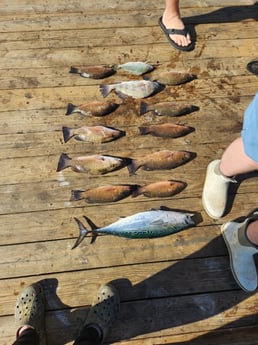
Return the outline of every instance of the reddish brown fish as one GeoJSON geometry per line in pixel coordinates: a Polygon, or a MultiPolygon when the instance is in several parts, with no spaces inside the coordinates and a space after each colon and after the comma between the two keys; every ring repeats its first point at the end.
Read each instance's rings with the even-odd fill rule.
{"type": "Polygon", "coordinates": [[[118,108],[119,104],[116,103],[111,101],[91,101],[77,106],[71,103],[68,104],[67,109],[66,115],[70,115],[74,113],[80,113],[81,115],[90,116],[95,116],[97,117],[104,116],[112,112],[118,108]]]}
{"type": "Polygon", "coordinates": [[[155,115],[160,116],[168,116],[173,117],[178,116],[185,115],[198,110],[199,108],[193,105],[184,103],[180,103],[165,101],[166,102],[161,102],[154,104],[148,104],[144,102],[141,102],[140,107],[140,115],[142,115],[146,113],[152,111],[155,115]]]}
{"type": "Polygon", "coordinates": [[[63,127],[62,129],[63,133],[64,141],[67,142],[73,137],[77,140],[79,141],[83,141],[91,143],[103,143],[112,141],[117,139],[125,135],[125,132],[119,130],[104,126],[83,126],[79,128],[73,128],[63,127]]]}
{"type": "Polygon", "coordinates": [[[75,172],[81,173],[100,174],[105,174],[112,171],[116,170],[126,165],[126,159],[122,159],[122,158],[104,155],[98,155],[80,156],[72,158],[62,152],[58,163],[57,172],[65,169],[69,167],[75,172]]]}
{"type": "Polygon", "coordinates": [[[123,199],[131,195],[132,193],[137,187],[136,185],[128,185],[124,184],[126,185],[110,185],[102,186],[86,190],[72,190],[71,194],[71,198],[70,201],[75,201],[84,199],[87,203],[102,203],[115,202],[123,199]]]}
{"type": "Polygon", "coordinates": [[[149,134],[156,137],[172,138],[176,138],[187,134],[195,130],[191,127],[177,124],[169,123],[165,123],[163,124],[151,125],[147,126],[143,126],[139,127],[139,130],[141,135],[145,135],[149,134]]]}
{"type": "Polygon", "coordinates": [[[156,182],[142,186],[140,186],[133,192],[132,197],[136,197],[140,195],[143,195],[147,197],[169,197],[179,193],[180,192],[186,187],[186,183],[179,181],[169,180],[167,181],[162,181],[156,182]]]}
{"type": "Polygon", "coordinates": [[[71,73],[78,74],[82,77],[87,78],[98,79],[102,79],[108,77],[112,75],[116,72],[112,67],[105,65],[95,65],[97,66],[83,65],[85,66],[71,67],[70,72],[71,73]]]}
{"type": "Polygon", "coordinates": [[[132,159],[130,164],[128,166],[129,174],[132,175],[140,168],[147,171],[158,170],[168,169],[172,169],[177,167],[187,162],[193,158],[193,153],[186,151],[178,151],[162,150],[145,156],[139,159],[132,159]]]}
{"type": "Polygon", "coordinates": [[[172,86],[177,85],[183,84],[191,81],[195,79],[196,79],[196,75],[194,75],[190,73],[179,72],[173,71],[162,71],[164,72],[160,72],[155,80],[157,80],[159,83],[172,86]]]}

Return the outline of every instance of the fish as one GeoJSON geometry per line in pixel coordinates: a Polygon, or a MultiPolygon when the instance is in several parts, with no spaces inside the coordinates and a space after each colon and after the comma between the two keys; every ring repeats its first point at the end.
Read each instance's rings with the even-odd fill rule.
{"type": "Polygon", "coordinates": [[[134,175],[136,171],[140,168],[147,171],[159,170],[168,169],[172,169],[177,167],[187,162],[193,158],[193,153],[186,151],[178,151],[162,150],[150,154],[143,157],[139,159],[132,159],[130,163],[127,167],[130,175],[134,175]]]}
{"type": "Polygon", "coordinates": [[[112,67],[105,65],[97,65],[93,66],[87,65],[83,65],[85,66],[71,67],[70,69],[70,73],[77,74],[79,74],[81,77],[95,79],[102,79],[108,77],[112,75],[116,72],[112,67]]]}
{"type": "Polygon", "coordinates": [[[171,71],[162,71],[164,72],[160,72],[155,80],[162,84],[173,86],[183,84],[191,81],[197,78],[196,75],[190,73],[171,71]]]}
{"type": "Polygon", "coordinates": [[[58,172],[65,169],[69,167],[75,172],[81,173],[100,174],[105,174],[123,167],[127,164],[127,159],[106,155],[97,155],[81,156],[70,158],[67,154],[63,153],[60,156],[58,164],[57,171],[58,172]]]}
{"type": "Polygon", "coordinates": [[[143,126],[139,127],[140,136],[141,135],[147,135],[149,134],[156,137],[173,138],[175,138],[183,136],[187,134],[188,134],[194,130],[192,127],[188,126],[170,123],[164,123],[162,124],[143,126]]]}
{"type": "Polygon", "coordinates": [[[161,90],[164,87],[159,83],[154,81],[146,80],[131,80],[113,84],[101,84],[100,87],[100,91],[104,98],[105,97],[113,90],[114,90],[117,95],[122,98],[131,97],[136,99],[145,98],[161,90]]]}
{"type": "Polygon", "coordinates": [[[159,197],[169,197],[179,193],[186,187],[186,183],[181,181],[171,180],[167,180],[169,181],[160,181],[144,185],[145,186],[138,186],[132,194],[132,197],[136,197],[140,195],[144,195],[146,197],[150,197],[154,198],[159,197]]]}
{"type": "Polygon", "coordinates": [[[112,141],[117,139],[125,135],[125,132],[120,130],[111,128],[112,127],[100,126],[83,126],[79,128],[71,128],[63,126],[62,128],[64,141],[65,143],[69,141],[72,137],[79,141],[83,141],[91,143],[104,143],[112,141]]]}
{"type": "Polygon", "coordinates": [[[98,117],[107,115],[115,110],[120,106],[116,103],[111,101],[91,101],[77,106],[71,103],[68,103],[66,115],[70,115],[76,113],[80,113],[81,115],[90,116],[94,116],[98,117]]]}
{"type": "Polygon", "coordinates": [[[150,64],[144,62],[138,61],[134,62],[126,62],[128,63],[114,65],[113,67],[115,70],[119,70],[120,69],[135,75],[141,75],[151,71],[154,69],[154,68],[155,67],[150,64]]]}
{"type": "Polygon", "coordinates": [[[165,102],[161,102],[154,104],[148,104],[144,102],[141,102],[140,107],[140,115],[142,115],[148,112],[153,112],[155,115],[160,116],[167,116],[174,117],[188,114],[195,111],[199,110],[200,109],[196,106],[186,103],[179,103],[167,101],[163,101],[165,102]]]}
{"type": "Polygon", "coordinates": [[[71,193],[71,197],[70,201],[75,201],[84,199],[87,203],[104,203],[115,202],[123,199],[131,195],[133,192],[139,186],[135,185],[122,184],[120,185],[107,185],[94,188],[85,190],[72,190],[71,193]]]}
{"type": "Polygon", "coordinates": [[[87,229],[85,225],[77,218],[74,218],[79,228],[79,235],[75,243],[72,248],[73,249],[77,247],[87,235],[91,234],[93,235],[91,243],[93,243],[98,235],[102,235],[104,234],[117,236],[126,238],[135,239],[157,238],[173,234],[195,225],[195,221],[193,219],[194,214],[181,211],[150,210],[148,211],[141,212],[122,218],[115,222],[105,227],[97,228],[96,226],[88,217],[84,216],[85,219],[91,227],[91,231],[87,229]]]}

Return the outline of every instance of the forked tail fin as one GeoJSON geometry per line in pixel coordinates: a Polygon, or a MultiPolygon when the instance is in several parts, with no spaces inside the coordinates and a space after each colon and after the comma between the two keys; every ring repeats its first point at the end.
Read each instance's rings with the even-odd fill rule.
{"type": "Polygon", "coordinates": [[[71,129],[67,127],[63,126],[62,128],[64,141],[65,143],[69,141],[73,135],[71,129]]]}
{"type": "Polygon", "coordinates": [[[73,113],[76,108],[77,107],[73,104],[71,103],[68,103],[67,108],[66,114],[64,115],[71,115],[73,113]]]}
{"type": "Polygon", "coordinates": [[[56,171],[58,172],[67,168],[71,166],[70,165],[71,158],[69,158],[69,156],[64,153],[62,153],[59,159],[59,160],[58,164],[57,169],[56,171]]]}

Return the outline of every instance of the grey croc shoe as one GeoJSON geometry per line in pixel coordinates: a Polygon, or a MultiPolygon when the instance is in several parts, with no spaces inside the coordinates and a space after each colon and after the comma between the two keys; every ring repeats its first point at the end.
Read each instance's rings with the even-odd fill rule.
{"type": "Polygon", "coordinates": [[[18,328],[18,332],[21,327],[27,325],[32,326],[37,332],[39,336],[40,340],[40,344],[43,345],[46,343],[45,324],[45,296],[43,288],[40,283],[34,283],[26,288],[22,291],[20,293],[17,299],[15,309],[15,323],[18,328]]]}
{"type": "Polygon", "coordinates": [[[244,291],[251,292],[255,291],[257,287],[258,282],[256,266],[255,264],[254,255],[258,253],[258,248],[249,241],[246,235],[246,230],[248,225],[253,219],[252,217],[246,219],[243,223],[229,222],[222,225],[221,230],[223,237],[229,253],[230,261],[230,265],[232,273],[237,283],[244,291]]]}
{"type": "Polygon", "coordinates": [[[89,326],[95,328],[102,333],[102,343],[106,337],[109,332],[111,327],[119,312],[120,301],[118,292],[111,284],[107,284],[102,286],[99,290],[95,300],[93,302],[85,322],[83,328],[89,326]]]}

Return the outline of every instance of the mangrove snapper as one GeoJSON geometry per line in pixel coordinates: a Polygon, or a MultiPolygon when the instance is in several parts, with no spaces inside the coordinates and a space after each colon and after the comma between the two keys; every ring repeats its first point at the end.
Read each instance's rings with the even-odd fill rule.
{"type": "Polygon", "coordinates": [[[139,159],[132,159],[131,162],[127,167],[131,176],[140,168],[147,171],[158,170],[168,169],[172,169],[177,167],[187,162],[193,158],[193,153],[186,151],[179,151],[161,150],[163,151],[158,151],[145,156],[139,159]]]}
{"type": "Polygon", "coordinates": [[[154,104],[148,104],[144,102],[141,102],[140,107],[140,115],[142,115],[146,113],[151,111],[152,112],[156,115],[161,116],[169,116],[173,117],[178,116],[185,115],[198,110],[199,108],[195,106],[190,104],[180,103],[165,101],[166,102],[161,102],[154,104]]]}
{"type": "Polygon", "coordinates": [[[193,214],[175,211],[155,210],[148,211],[141,212],[121,219],[107,226],[101,228],[97,228],[90,219],[84,216],[85,220],[90,224],[92,230],[90,232],[79,219],[75,218],[76,221],[79,228],[79,236],[72,249],[76,248],[89,233],[93,235],[92,243],[98,235],[105,234],[117,236],[134,239],[156,238],[161,237],[175,233],[195,225],[193,218],[193,214]]]}
{"type": "Polygon", "coordinates": [[[144,185],[145,186],[140,186],[133,192],[132,197],[136,197],[140,195],[143,195],[147,197],[169,197],[179,193],[186,187],[186,183],[179,181],[171,180],[167,180],[169,181],[161,181],[148,184],[144,185]]]}
{"type": "Polygon", "coordinates": [[[162,71],[164,72],[160,72],[155,80],[162,84],[173,86],[183,84],[185,83],[193,80],[196,79],[196,75],[194,75],[190,73],[179,72],[171,71],[162,71]]]}
{"type": "Polygon", "coordinates": [[[137,187],[136,185],[129,185],[123,184],[121,185],[107,185],[94,188],[86,190],[72,190],[71,193],[71,197],[70,201],[75,201],[84,199],[87,203],[102,203],[115,202],[123,199],[131,195],[132,193],[137,187]]]}
{"type": "Polygon", "coordinates": [[[151,125],[147,126],[143,126],[139,127],[140,135],[147,135],[149,134],[156,137],[173,138],[175,138],[183,136],[195,130],[191,127],[177,124],[169,123],[165,123],[163,124],[151,125]]]}
{"type": "Polygon", "coordinates": [[[71,73],[78,74],[82,77],[87,78],[98,79],[102,79],[110,76],[114,74],[116,72],[115,71],[112,67],[105,65],[98,65],[94,66],[86,65],[85,66],[71,67],[70,72],[71,73]]]}
{"type": "Polygon", "coordinates": [[[68,103],[66,115],[70,115],[76,113],[80,113],[81,115],[90,116],[104,116],[112,112],[118,108],[119,104],[116,103],[111,101],[94,101],[85,103],[82,104],[77,106],[71,103],[68,103]]]}

